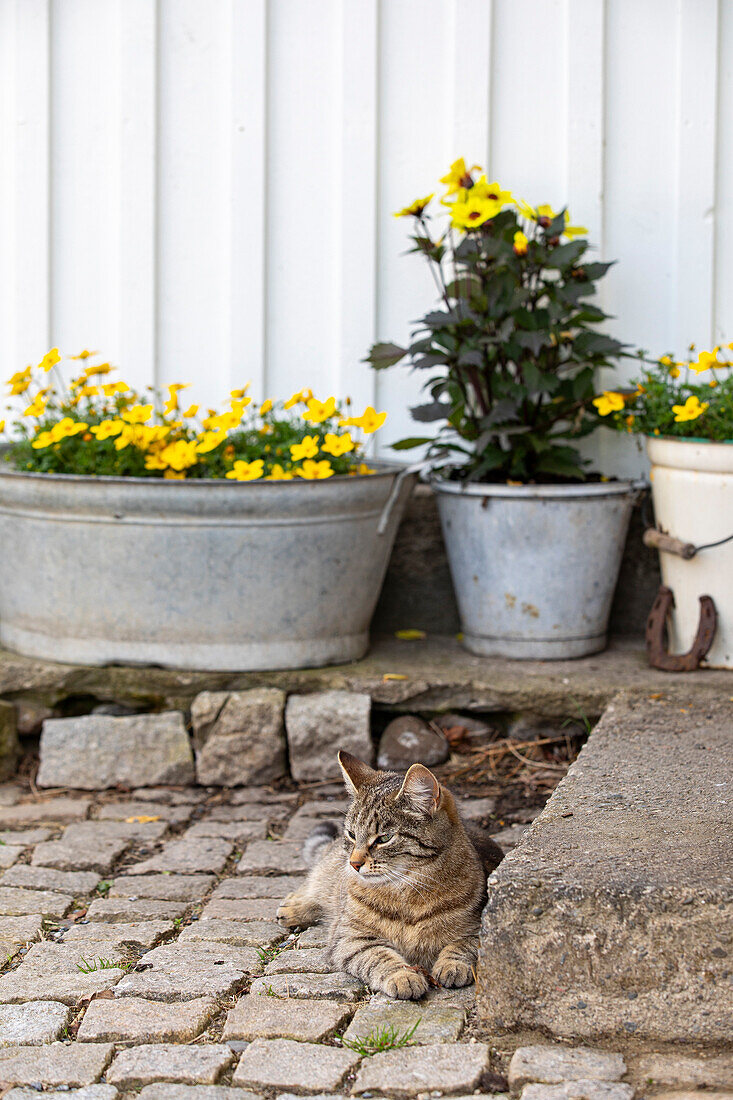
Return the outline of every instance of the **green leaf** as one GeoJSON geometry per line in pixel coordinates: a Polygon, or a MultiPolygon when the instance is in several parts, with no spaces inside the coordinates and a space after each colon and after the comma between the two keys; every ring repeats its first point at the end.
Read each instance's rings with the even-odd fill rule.
{"type": "Polygon", "coordinates": [[[444,402],[436,401],[425,405],[413,407],[409,410],[413,419],[419,422],[431,422],[443,419],[447,419],[452,410],[452,406],[444,402]]]}
{"type": "Polygon", "coordinates": [[[407,353],[407,349],[401,347],[393,343],[376,343],[370,349],[368,356],[362,361],[367,362],[376,370],[386,369],[400,361],[407,353]]]}
{"type": "Polygon", "coordinates": [[[587,241],[581,240],[566,243],[550,250],[546,262],[546,266],[552,268],[562,268],[573,265],[587,249],[588,246],[587,241]]]}
{"type": "Polygon", "coordinates": [[[435,441],[430,437],[409,437],[391,445],[391,449],[398,451],[407,450],[430,443],[435,441]]]}

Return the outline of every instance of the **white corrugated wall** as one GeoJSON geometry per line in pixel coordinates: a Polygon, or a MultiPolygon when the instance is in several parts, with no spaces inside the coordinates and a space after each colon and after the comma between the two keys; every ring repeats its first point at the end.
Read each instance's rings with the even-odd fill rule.
{"type": "MultiPolygon", "coordinates": [[[[193,381],[192,398],[214,403],[247,378],[256,394],[281,396],[304,384],[389,410],[383,443],[411,431],[408,409],[421,379],[398,369],[375,377],[360,361],[373,338],[404,340],[411,324],[433,301],[432,283],[417,257],[404,255],[407,224],[390,213],[430,189],[458,154],[487,166],[490,176],[533,202],[568,203],[574,220],[587,225],[602,257],[619,259],[602,292],[615,335],[658,352],[733,340],[733,0],[0,0],[0,348],[3,378],[55,344],[68,352],[99,347],[137,384],[193,381]]],[[[602,442],[603,459],[620,470],[634,462],[631,439],[602,442]]]]}

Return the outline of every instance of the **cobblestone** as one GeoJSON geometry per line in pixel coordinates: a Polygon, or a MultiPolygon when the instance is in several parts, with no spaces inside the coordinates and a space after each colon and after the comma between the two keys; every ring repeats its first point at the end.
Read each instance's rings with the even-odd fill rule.
{"type": "Polygon", "coordinates": [[[23,803],[12,806],[0,806],[0,828],[5,829],[21,828],[28,825],[59,824],[74,821],[80,821],[87,817],[91,803],[90,799],[78,798],[58,798],[40,802],[23,803]]]}
{"type": "Polygon", "coordinates": [[[353,1007],[328,1001],[310,1000],[290,1001],[250,994],[240,999],[234,1008],[228,1012],[222,1037],[223,1041],[283,1038],[306,1042],[317,1042],[328,1038],[343,1027],[353,1013],[353,1007]]]}
{"type": "Polygon", "coordinates": [[[231,899],[213,898],[204,908],[201,914],[202,920],[220,919],[242,921],[255,921],[270,920],[274,922],[280,899],[276,898],[242,899],[231,899]]]}
{"type": "Polygon", "coordinates": [[[81,998],[110,988],[116,984],[125,972],[118,967],[100,968],[100,960],[122,961],[126,954],[117,945],[98,940],[86,950],[80,944],[61,944],[43,941],[33,945],[17,969],[0,975],[0,1002],[11,1004],[37,1000],[55,1000],[71,1006],[81,998]],[[85,965],[83,960],[87,960],[87,965],[95,965],[99,968],[86,973],[78,967],[85,965]]]}
{"type": "Polygon", "coordinates": [[[100,877],[96,872],[74,871],[61,871],[50,868],[21,864],[6,872],[0,881],[3,886],[13,886],[58,892],[73,895],[83,895],[91,893],[100,881],[100,877]]]}
{"type": "Polygon", "coordinates": [[[234,847],[230,841],[201,837],[170,842],[158,855],[128,868],[127,875],[140,875],[157,872],[170,872],[184,874],[203,872],[221,873],[234,847]]]}
{"type": "Polygon", "coordinates": [[[25,847],[15,847],[4,843],[0,848],[0,868],[9,868],[18,860],[25,851],[25,847]]]}
{"type": "Polygon", "coordinates": [[[156,1083],[144,1087],[138,1095],[138,1100],[262,1100],[262,1097],[248,1090],[219,1085],[189,1085],[169,1083],[156,1083]]]}
{"type": "Polygon", "coordinates": [[[61,1037],[62,1032],[69,1021],[70,1011],[66,1005],[52,1001],[36,1001],[16,1005],[8,1004],[0,1005],[0,1048],[16,1045],[39,1045],[51,1042],[61,1037]]]}
{"type": "Polygon", "coordinates": [[[547,1045],[533,1045],[518,1048],[513,1055],[509,1065],[508,1078],[511,1091],[519,1091],[525,1084],[534,1083],[553,1084],[575,1080],[619,1081],[627,1069],[621,1055],[584,1047],[570,1049],[547,1045]]]}
{"type": "Polygon", "coordinates": [[[298,974],[329,974],[333,968],[324,949],[316,948],[298,949],[292,950],[285,950],[270,961],[265,969],[265,975],[285,973],[298,974]]]}
{"type": "Polygon", "coordinates": [[[309,1091],[337,1089],[345,1078],[359,1063],[359,1056],[350,1051],[308,1043],[301,1043],[286,1039],[255,1039],[244,1052],[233,1077],[233,1084],[257,1088],[302,1089],[305,1082],[309,1091]]]}
{"type": "Polygon", "coordinates": [[[196,1045],[148,1044],[121,1051],[116,1057],[106,1076],[108,1082],[122,1089],[128,1089],[159,1082],[214,1084],[220,1075],[235,1060],[232,1051],[225,1044],[196,1045]]]}
{"type": "Polygon", "coordinates": [[[0,886],[0,916],[22,916],[38,914],[48,918],[63,918],[74,903],[72,897],[48,891],[29,890],[18,888],[0,886]]]}
{"type": "Polygon", "coordinates": [[[369,1003],[359,1007],[345,1034],[347,1040],[362,1038],[377,1030],[392,1028],[399,1034],[411,1031],[410,1043],[417,1044],[453,1043],[460,1037],[465,1021],[465,1010],[447,1005],[395,1001],[379,994],[372,997],[369,1003]]]}
{"type": "Polygon", "coordinates": [[[322,948],[327,946],[328,940],[328,935],[326,925],[317,924],[307,929],[298,936],[298,949],[311,948],[322,948]]]}
{"type": "Polygon", "coordinates": [[[31,915],[29,916],[22,916],[0,917],[0,958],[8,959],[13,957],[20,948],[34,940],[42,930],[43,922],[41,915],[31,915]]]}
{"type": "Polygon", "coordinates": [[[187,942],[210,941],[241,946],[249,946],[268,947],[284,938],[287,932],[275,922],[255,921],[232,921],[220,919],[202,919],[184,928],[179,938],[179,942],[187,942]]]}
{"type": "Polygon", "coordinates": [[[129,818],[153,818],[169,824],[184,824],[188,822],[193,812],[194,807],[190,805],[172,805],[163,802],[157,803],[137,799],[132,801],[108,803],[100,807],[98,817],[99,821],[115,821],[128,823],[129,818]]]}
{"type": "Polygon", "coordinates": [[[117,996],[135,996],[166,1001],[187,1001],[203,996],[223,997],[237,990],[247,977],[260,973],[263,966],[255,948],[240,948],[209,942],[204,943],[175,943],[158,947],[147,953],[137,970],[125,976],[115,990],[117,996]]]}
{"type": "Polygon", "coordinates": [[[521,1100],[633,1100],[634,1088],[628,1084],[591,1079],[574,1079],[556,1084],[530,1084],[524,1087],[521,1094],[521,1100]]]}
{"type": "Polygon", "coordinates": [[[356,979],[344,973],[314,974],[310,973],[302,974],[287,973],[270,975],[258,978],[252,983],[251,992],[256,995],[265,995],[294,998],[305,998],[339,1000],[347,1002],[360,1000],[366,993],[365,987],[356,979]]]}
{"type": "Polygon", "coordinates": [[[78,943],[85,948],[90,943],[100,940],[114,943],[118,945],[129,944],[146,948],[152,947],[162,938],[173,931],[175,926],[172,921],[120,922],[111,923],[100,921],[92,921],[88,923],[77,923],[64,932],[63,943],[78,943]]]}
{"type": "Polygon", "coordinates": [[[277,875],[268,877],[252,875],[244,878],[234,878],[226,879],[219,884],[212,894],[212,900],[223,899],[271,898],[280,899],[299,888],[305,880],[303,875],[277,875]]]}
{"type": "Polygon", "coordinates": [[[94,871],[101,875],[109,872],[115,862],[130,845],[132,839],[115,838],[98,836],[91,845],[88,840],[63,839],[58,841],[48,841],[36,846],[31,861],[33,866],[53,868],[63,871],[94,871]]]}
{"type": "MultiPolygon", "coordinates": [[[[114,1086],[97,1084],[70,1090],[68,1085],[64,1085],[58,1090],[48,1090],[43,1093],[43,1100],[68,1100],[72,1097],[76,1100],[116,1100],[118,1094],[114,1086]]],[[[38,1100],[38,1092],[36,1088],[15,1087],[3,1095],[3,1100],[38,1100]]]]}
{"type": "Polygon", "coordinates": [[[108,897],[95,899],[87,911],[87,916],[90,921],[111,922],[139,922],[149,920],[174,920],[183,916],[187,908],[185,902],[162,901],[150,898],[133,899],[129,898],[108,897]]]}
{"type": "Polygon", "coordinates": [[[0,1050],[0,1080],[6,1084],[56,1086],[67,1086],[71,1087],[89,1085],[99,1080],[111,1057],[113,1049],[112,1044],[65,1044],[56,1043],[43,1046],[17,1046],[0,1050]]]}
{"type": "Polygon", "coordinates": [[[268,831],[268,824],[266,819],[260,820],[232,822],[202,821],[190,826],[184,835],[184,839],[204,837],[209,838],[217,838],[239,843],[266,838],[268,831]]]}
{"type": "Polygon", "coordinates": [[[214,876],[205,874],[187,875],[176,875],[168,873],[142,876],[122,876],[114,879],[108,895],[109,898],[126,897],[131,899],[146,898],[171,901],[195,901],[204,897],[216,880],[214,876]]]}
{"type": "Polygon", "coordinates": [[[78,1041],[95,1042],[188,1042],[200,1034],[207,1026],[217,1009],[217,1002],[211,998],[199,998],[183,1003],[173,1004],[133,997],[110,1000],[95,999],[89,1004],[77,1034],[78,1041]]]}
{"type": "Polygon", "coordinates": [[[688,1088],[692,1086],[701,1089],[730,1088],[733,1083],[733,1065],[730,1055],[713,1055],[699,1058],[677,1054],[652,1053],[638,1057],[630,1068],[629,1079],[641,1088],[651,1085],[679,1088],[688,1088]]]}
{"type": "Polygon", "coordinates": [[[237,868],[237,874],[244,874],[270,872],[286,874],[302,872],[307,870],[302,853],[302,845],[298,842],[255,841],[248,845],[247,849],[237,868]]]}
{"type": "Polygon", "coordinates": [[[37,829],[15,830],[10,830],[0,831],[0,844],[7,845],[17,845],[25,848],[42,842],[49,839],[52,834],[52,830],[47,828],[35,828],[37,829]]]}
{"type": "Polygon", "coordinates": [[[357,1095],[370,1092],[385,1092],[398,1097],[412,1097],[422,1093],[471,1091],[478,1086],[489,1063],[489,1047],[482,1043],[468,1044],[445,1044],[393,1050],[364,1059],[351,1092],[357,1095]]]}

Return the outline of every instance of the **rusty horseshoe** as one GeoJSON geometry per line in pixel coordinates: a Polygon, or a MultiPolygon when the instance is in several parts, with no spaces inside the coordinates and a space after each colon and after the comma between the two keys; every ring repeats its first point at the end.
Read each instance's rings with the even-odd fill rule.
{"type": "Polygon", "coordinates": [[[692,671],[698,668],[702,660],[707,654],[712,644],[717,624],[717,613],[713,599],[708,595],[699,596],[700,612],[697,631],[692,646],[686,653],[674,655],[666,651],[665,644],[665,634],[668,614],[674,606],[674,595],[669,587],[661,584],[646,623],[645,639],[650,666],[665,671],[692,671]]]}

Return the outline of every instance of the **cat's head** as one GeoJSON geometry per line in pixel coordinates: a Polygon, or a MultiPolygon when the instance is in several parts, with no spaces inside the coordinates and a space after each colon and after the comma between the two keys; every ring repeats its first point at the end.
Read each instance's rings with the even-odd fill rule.
{"type": "Polygon", "coordinates": [[[347,789],[354,799],[345,817],[343,838],[350,872],[366,883],[391,882],[395,885],[408,879],[416,884],[425,877],[430,865],[450,846],[461,827],[453,798],[428,768],[420,764],[413,764],[405,775],[375,770],[349,753],[340,751],[338,758],[347,789]]]}

